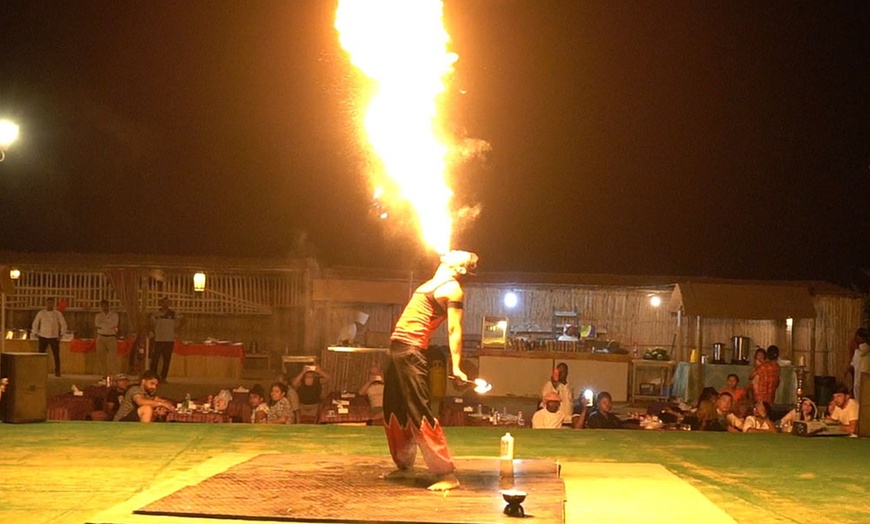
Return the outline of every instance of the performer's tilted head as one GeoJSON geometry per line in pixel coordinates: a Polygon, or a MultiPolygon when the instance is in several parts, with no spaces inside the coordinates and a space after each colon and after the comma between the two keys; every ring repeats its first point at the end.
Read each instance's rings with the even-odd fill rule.
{"type": "Polygon", "coordinates": [[[453,271],[458,275],[472,275],[476,273],[477,265],[479,258],[477,254],[471,252],[459,250],[453,250],[441,256],[441,265],[453,271]]]}

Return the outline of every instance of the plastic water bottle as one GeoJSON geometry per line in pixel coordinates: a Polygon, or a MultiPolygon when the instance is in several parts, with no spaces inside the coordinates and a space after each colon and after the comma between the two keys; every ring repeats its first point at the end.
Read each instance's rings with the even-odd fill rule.
{"type": "Polygon", "coordinates": [[[513,467],[514,449],[514,439],[508,431],[500,440],[500,475],[503,477],[513,477],[514,473],[513,467]]]}
{"type": "Polygon", "coordinates": [[[517,416],[517,425],[520,427],[524,427],[525,425],[524,415],[523,411],[518,411],[517,416]]]}

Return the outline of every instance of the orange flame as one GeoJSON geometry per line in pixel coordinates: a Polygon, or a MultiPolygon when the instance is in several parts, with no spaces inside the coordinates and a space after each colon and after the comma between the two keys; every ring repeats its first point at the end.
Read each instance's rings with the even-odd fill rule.
{"type": "MultiPolygon", "coordinates": [[[[449,252],[452,232],[451,202],[453,193],[447,184],[446,177],[450,142],[440,129],[438,99],[446,88],[446,82],[458,57],[447,50],[450,38],[443,24],[443,3],[439,0],[339,0],[335,24],[341,44],[349,54],[351,62],[372,81],[374,91],[364,117],[365,134],[372,149],[379,159],[390,188],[411,205],[416,215],[421,235],[426,245],[440,253],[449,252]]],[[[385,191],[381,180],[376,180],[376,198],[385,191]]]]}

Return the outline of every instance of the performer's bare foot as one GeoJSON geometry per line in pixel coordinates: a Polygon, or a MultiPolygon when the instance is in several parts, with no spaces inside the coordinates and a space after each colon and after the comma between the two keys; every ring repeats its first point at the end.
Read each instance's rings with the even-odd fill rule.
{"type": "Polygon", "coordinates": [[[385,479],[390,480],[403,480],[414,479],[416,475],[413,467],[409,468],[403,469],[397,469],[392,471],[384,476],[385,479]]]}
{"type": "Polygon", "coordinates": [[[427,487],[428,490],[433,491],[443,491],[460,488],[460,483],[457,477],[452,473],[440,477],[435,483],[427,487]]]}

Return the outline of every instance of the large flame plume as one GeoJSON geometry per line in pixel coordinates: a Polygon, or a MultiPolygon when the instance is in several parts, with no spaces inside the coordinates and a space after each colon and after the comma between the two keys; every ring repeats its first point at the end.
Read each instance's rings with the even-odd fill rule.
{"type": "Polygon", "coordinates": [[[452,224],[451,201],[453,194],[447,183],[448,160],[451,150],[449,137],[442,131],[439,119],[439,98],[445,90],[457,56],[448,50],[450,37],[443,25],[443,3],[439,0],[339,0],[335,24],[339,33],[340,43],[349,54],[351,63],[372,81],[372,94],[365,112],[363,123],[366,137],[374,153],[378,156],[383,173],[373,173],[376,199],[394,195],[407,202],[413,208],[424,243],[439,253],[446,253],[451,247],[452,224]]]}

